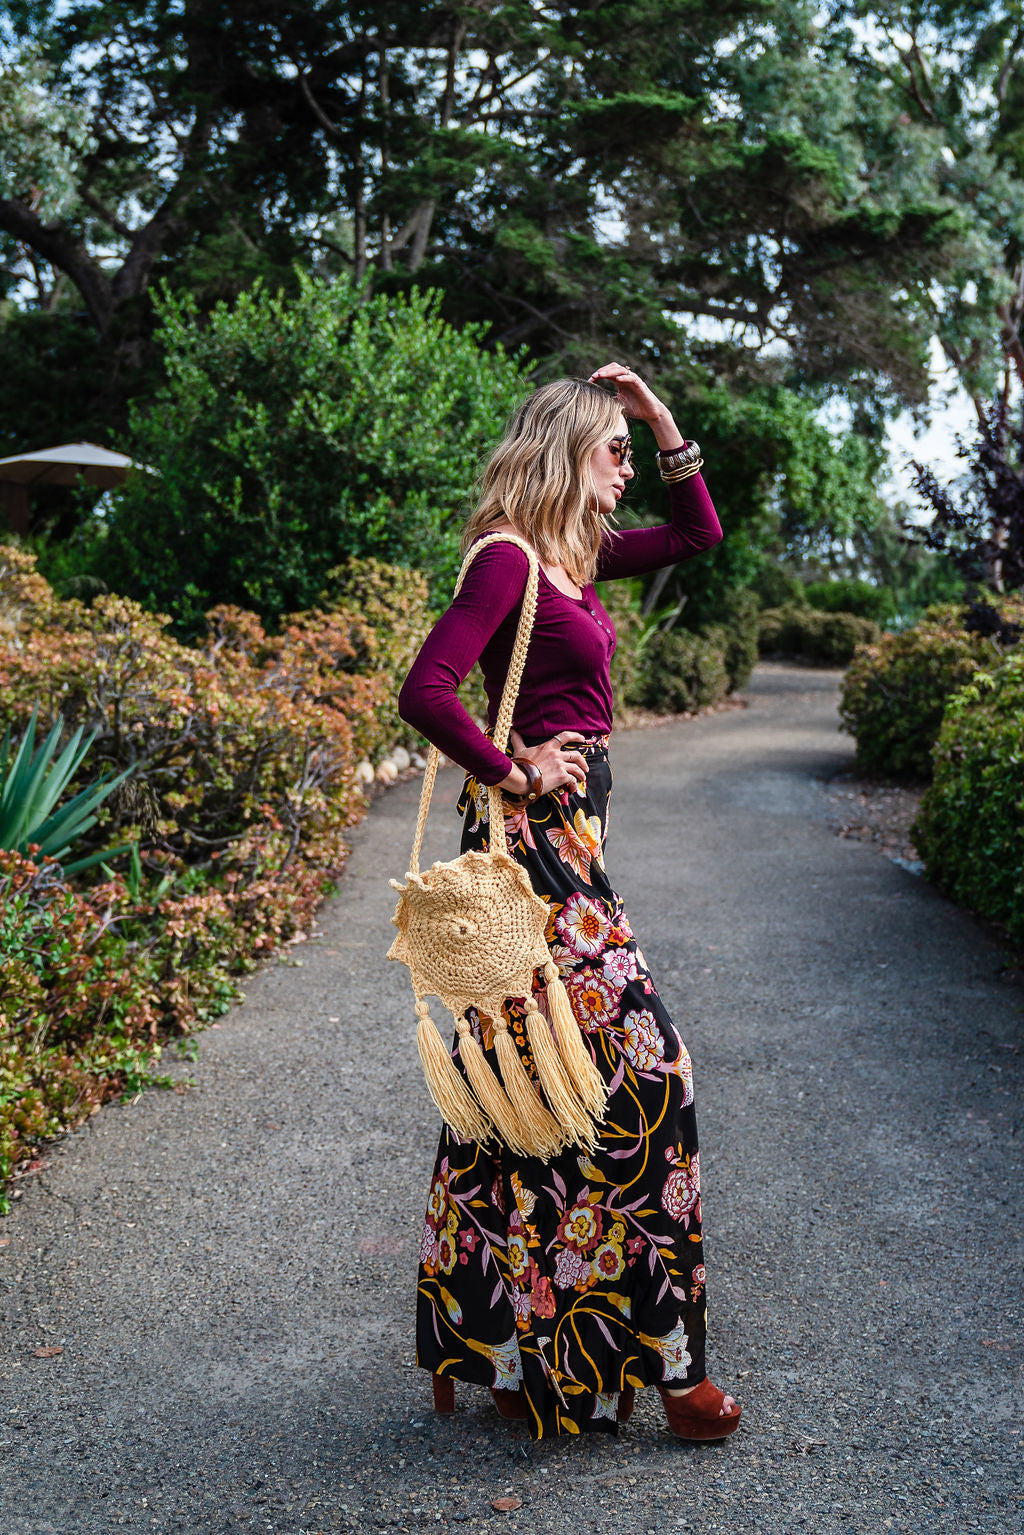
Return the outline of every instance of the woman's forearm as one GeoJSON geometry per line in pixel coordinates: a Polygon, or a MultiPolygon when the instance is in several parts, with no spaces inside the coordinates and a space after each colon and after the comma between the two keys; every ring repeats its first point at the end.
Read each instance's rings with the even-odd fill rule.
{"type": "Polygon", "coordinates": [[[680,447],[684,443],[684,438],[671,413],[666,407],[663,412],[647,422],[657,441],[659,449],[667,450],[680,447]]]}

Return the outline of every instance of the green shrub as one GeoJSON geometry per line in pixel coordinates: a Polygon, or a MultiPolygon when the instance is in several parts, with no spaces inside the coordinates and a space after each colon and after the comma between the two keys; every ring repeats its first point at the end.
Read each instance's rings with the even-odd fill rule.
{"type": "Polygon", "coordinates": [[[913,834],[930,880],[947,895],[983,915],[1003,923],[1017,943],[1024,942],[1024,655],[1017,651],[992,670],[976,670],[970,682],[950,698],[933,753],[933,781],[923,798],[913,834]]]}
{"type": "Polygon", "coordinates": [[[644,624],[640,614],[638,601],[631,582],[622,580],[600,584],[598,591],[600,600],[614,623],[617,636],[617,646],[611,664],[611,684],[617,726],[625,724],[630,707],[641,703],[643,676],[643,665],[640,645],[644,624]]]}
{"type": "Polygon", "coordinates": [[[749,681],[759,653],[759,609],[756,595],[752,590],[740,588],[724,594],[719,604],[721,617],[714,623],[702,626],[700,632],[722,653],[728,675],[730,693],[745,686],[749,681]]]}
{"type": "MultiPolygon", "coordinates": [[[[916,626],[902,633],[886,634],[856,655],[843,680],[840,710],[844,729],[856,738],[858,765],[867,773],[924,780],[931,775],[931,755],[948,699],[982,667],[998,663],[1005,643],[996,635],[980,633],[963,627],[970,611],[961,605],[949,604],[931,607],[916,626]]],[[[1012,624],[1014,613],[1024,613],[1024,604],[1018,599],[996,598],[992,611],[1012,624]]]]}
{"type": "Polygon", "coordinates": [[[152,1082],[160,1050],[156,1042],[152,955],[139,953],[119,933],[119,900],[113,886],[103,885],[87,896],[69,889],[57,865],[37,864],[17,853],[0,851],[0,1211],[8,1208],[2,1189],[7,1176],[44,1141],[74,1127],[110,1097],[152,1082]]]}
{"type": "Polygon", "coordinates": [[[86,570],[111,588],[173,618],[180,634],[197,635],[207,609],[224,602],[253,611],[274,628],[287,613],[315,608],[329,571],[351,555],[420,568],[447,593],[459,567],[458,526],[481,454],[500,433],[509,411],[528,390],[515,360],[498,350],[483,351],[481,326],[454,329],[441,319],[437,295],[371,296],[348,280],[326,283],[299,275],[297,296],[271,295],[259,285],[201,318],[188,296],[159,302],[167,381],[154,402],[133,414],[129,445],[134,457],[154,472],[131,475],[86,543],[86,570]]]}
{"type": "Polygon", "coordinates": [[[638,701],[647,708],[666,713],[691,712],[721,701],[729,691],[729,677],[722,651],[704,636],[679,629],[653,632],[648,639],[642,655],[642,678],[638,701]]]}
{"type": "Polygon", "coordinates": [[[758,572],[750,586],[761,609],[778,608],[791,605],[805,606],[804,585],[794,573],[783,566],[773,562],[764,564],[758,572]]]}
{"type": "Polygon", "coordinates": [[[862,579],[838,578],[808,583],[803,590],[803,600],[813,608],[823,612],[853,614],[882,625],[894,618],[896,610],[892,592],[862,579]]]}
{"type": "Polygon", "coordinates": [[[847,665],[858,646],[875,643],[880,637],[878,625],[868,619],[849,613],[826,613],[804,606],[788,605],[780,608],[764,610],[760,615],[759,646],[761,654],[776,654],[832,666],[847,665]]]}
{"type": "MultiPolygon", "coordinates": [[[[344,614],[348,623],[347,637],[352,653],[338,660],[344,672],[375,677],[378,691],[372,715],[364,716],[356,745],[362,756],[372,757],[410,735],[398,712],[398,695],[403,682],[436,616],[429,607],[427,581],[419,570],[389,565],[379,560],[354,558],[328,572],[319,600],[321,609],[344,614]]],[[[468,709],[475,713],[473,681],[468,678],[460,697],[468,709]]]]}

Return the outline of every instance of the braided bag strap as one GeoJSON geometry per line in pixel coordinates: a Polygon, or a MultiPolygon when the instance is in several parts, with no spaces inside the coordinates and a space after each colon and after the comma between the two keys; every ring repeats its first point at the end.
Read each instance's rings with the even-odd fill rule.
{"type": "MultiPolygon", "coordinates": [[[[524,551],[529,563],[529,571],[507,676],[496,720],[493,739],[495,746],[502,751],[506,750],[536,614],[539,588],[539,562],[535,551],[516,534],[497,532],[480,538],[466,553],[452,597],[458,595],[469,567],[475,557],[485,548],[497,542],[513,543],[524,551]]],[[[418,874],[420,853],[440,756],[439,750],[431,744],[428,752],[409,867],[409,874],[418,874]]],[[[489,847],[491,852],[508,853],[500,787],[488,786],[490,836],[489,847]]]]}

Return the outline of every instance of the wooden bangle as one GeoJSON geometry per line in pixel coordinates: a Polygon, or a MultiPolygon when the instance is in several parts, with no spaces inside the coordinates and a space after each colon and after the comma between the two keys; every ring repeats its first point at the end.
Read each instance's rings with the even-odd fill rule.
{"type": "Polygon", "coordinates": [[[541,771],[532,760],[524,756],[516,756],[512,758],[514,764],[520,767],[527,777],[527,788],[525,794],[518,796],[524,803],[533,803],[539,798],[542,792],[543,778],[541,771]]]}

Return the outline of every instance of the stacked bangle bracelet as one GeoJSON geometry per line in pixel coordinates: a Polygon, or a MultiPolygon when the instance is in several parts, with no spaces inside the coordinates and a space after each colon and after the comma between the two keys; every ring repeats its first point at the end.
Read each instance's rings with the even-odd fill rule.
{"type": "Polygon", "coordinates": [[[662,481],[668,484],[678,483],[698,473],[704,463],[698,443],[690,441],[684,443],[681,448],[666,452],[660,451],[656,454],[656,461],[662,481]]]}

